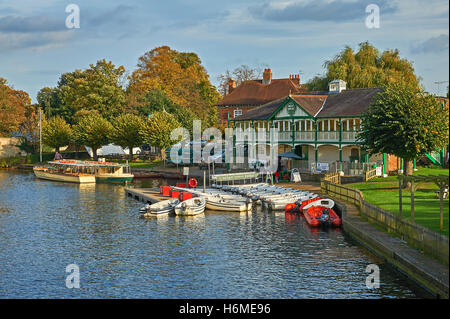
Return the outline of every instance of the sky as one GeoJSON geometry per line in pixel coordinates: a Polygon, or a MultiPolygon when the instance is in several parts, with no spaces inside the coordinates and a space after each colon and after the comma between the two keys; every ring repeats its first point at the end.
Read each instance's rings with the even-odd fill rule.
{"type": "Polygon", "coordinates": [[[110,60],[116,65],[124,65],[130,75],[136,67],[138,58],[155,47],[165,45],[179,51],[197,53],[210,76],[211,83],[218,84],[217,76],[227,70],[231,70],[243,64],[259,68],[271,67],[274,78],[285,78],[300,73],[302,84],[318,74],[325,75],[324,62],[331,59],[347,45],[357,50],[359,43],[368,41],[380,50],[398,49],[401,57],[413,62],[416,74],[422,78],[422,83],[426,90],[433,94],[446,95],[448,82],[439,85],[434,82],[449,80],[449,3],[445,0],[294,0],[281,1],[266,0],[184,0],[145,1],[127,0],[0,0],[0,76],[16,89],[27,91],[35,103],[37,91],[46,86],[55,87],[62,73],[86,68],[100,59],[110,60]],[[66,18],[72,13],[65,10],[69,4],[76,4],[79,8],[80,28],[66,28],[66,18]],[[368,28],[366,7],[371,4],[379,6],[379,28],[368,28]]]}

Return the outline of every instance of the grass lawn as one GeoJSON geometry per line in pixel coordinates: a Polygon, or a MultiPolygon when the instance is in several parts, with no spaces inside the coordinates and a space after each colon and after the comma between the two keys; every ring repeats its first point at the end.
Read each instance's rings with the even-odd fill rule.
{"type": "MultiPolygon", "coordinates": [[[[415,221],[416,223],[448,236],[449,232],[449,199],[444,199],[443,203],[444,213],[444,231],[440,232],[439,228],[440,218],[440,202],[434,191],[438,186],[433,183],[421,183],[418,189],[415,193],[415,221]]],[[[399,214],[398,182],[395,180],[393,181],[384,179],[378,179],[386,182],[374,182],[375,180],[366,183],[348,184],[347,186],[361,190],[366,201],[393,213],[399,214]]],[[[403,189],[403,217],[410,218],[410,204],[411,202],[409,190],[403,189]]],[[[420,169],[414,174],[430,175],[449,174],[449,170],[439,169],[425,169],[420,169]]]]}
{"type": "MultiPolygon", "coordinates": [[[[435,167],[417,167],[417,171],[413,172],[413,175],[449,175],[449,171],[448,169],[444,169],[438,166],[433,166],[435,167]]],[[[382,182],[393,181],[398,181],[396,174],[395,176],[389,176],[384,178],[382,177],[378,177],[370,180],[369,182],[377,182],[384,181],[382,182]]]]}

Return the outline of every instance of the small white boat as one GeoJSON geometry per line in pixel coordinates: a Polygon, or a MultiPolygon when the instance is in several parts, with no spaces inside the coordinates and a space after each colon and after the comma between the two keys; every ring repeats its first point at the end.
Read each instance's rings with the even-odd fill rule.
{"type": "Polygon", "coordinates": [[[151,205],[147,205],[144,207],[140,209],[140,213],[145,217],[166,215],[174,212],[175,206],[179,204],[181,202],[176,198],[170,198],[172,199],[165,200],[151,205]]]}
{"type": "Polygon", "coordinates": [[[310,203],[303,207],[303,211],[307,211],[309,208],[318,206],[323,207],[330,209],[332,209],[333,208],[335,204],[333,200],[329,199],[322,199],[310,203]]]}
{"type": "Polygon", "coordinates": [[[250,200],[237,200],[229,199],[221,197],[211,197],[206,198],[206,208],[213,210],[220,211],[240,212],[244,212],[248,211],[252,209],[252,204],[250,200]]]}
{"type": "Polygon", "coordinates": [[[182,202],[175,206],[175,215],[192,216],[197,215],[203,213],[205,209],[206,205],[206,199],[203,197],[195,197],[182,202]]]}

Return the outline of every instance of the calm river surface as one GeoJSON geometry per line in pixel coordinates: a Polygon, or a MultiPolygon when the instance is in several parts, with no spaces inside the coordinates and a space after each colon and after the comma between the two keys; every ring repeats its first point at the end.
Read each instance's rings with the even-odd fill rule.
{"type": "Polygon", "coordinates": [[[260,211],[245,213],[225,213],[208,211],[203,215],[187,218],[169,216],[165,218],[151,219],[140,219],[138,210],[143,204],[126,197],[122,186],[106,184],[80,185],[39,180],[31,173],[0,171],[0,298],[418,298],[407,282],[378,259],[343,235],[340,230],[312,231],[301,217],[287,219],[284,213],[271,213],[260,211]],[[380,268],[381,289],[371,290],[366,288],[366,266],[370,264],[378,264],[380,268]],[[66,268],[70,264],[77,264],[80,269],[80,289],[68,289],[65,284],[66,268]]]}

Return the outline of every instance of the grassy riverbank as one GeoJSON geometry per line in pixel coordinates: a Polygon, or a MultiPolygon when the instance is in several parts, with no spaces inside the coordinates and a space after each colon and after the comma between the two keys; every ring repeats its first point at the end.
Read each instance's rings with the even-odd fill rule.
{"type": "MultiPolygon", "coordinates": [[[[415,222],[432,230],[447,236],[449,235],[449,199],[444,199],[443,203],[444,213],[444,231],[441,232],[439,228],[440,220],[440,202],[434,190],[438,188],[436,184],[432,183],[420,183],[418,190],[415,193],[415,222]]],[[[348,186],[358,189],[362,192],[365,200],[381,208],[399,215],[399,207],[398,184],[396,175],[385,178],[377,178],[365,183],[349,184],[348,186]]],[[[418,175],[449,175],[448,169],[428,168],[420,168],[413,174],[418,175]]],[[[407,189],[403,191],[403,217],[407,218],[411,218],[411,211],[410,207],[411,199],[411,192],[407,189]]]]}

